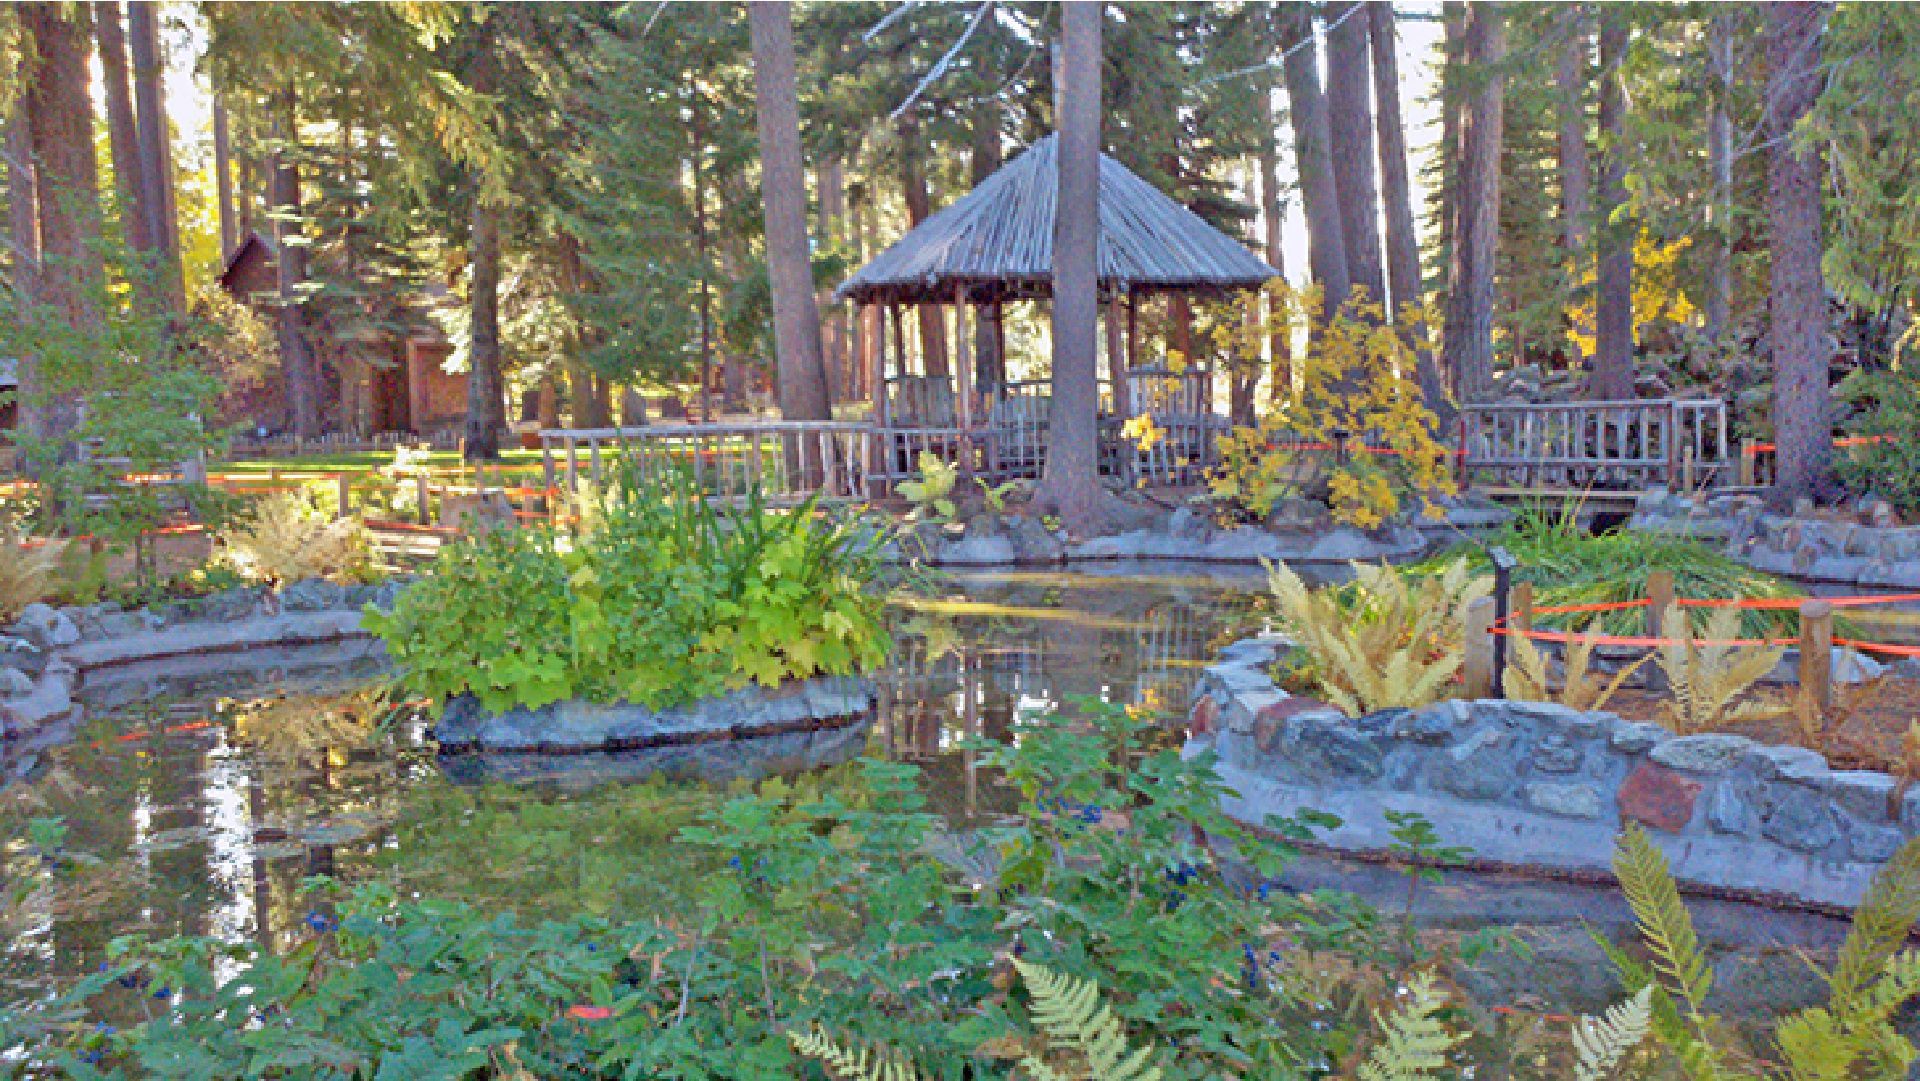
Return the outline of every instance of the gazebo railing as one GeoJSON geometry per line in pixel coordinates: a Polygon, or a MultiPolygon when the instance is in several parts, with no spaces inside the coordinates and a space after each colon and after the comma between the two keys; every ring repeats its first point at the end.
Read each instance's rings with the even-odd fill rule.
{"type": "Polygon", "coordinates": [[[739,425],[668,425],[599,429],[551,429],[540,432],[543,470],[548,486],[572,493],[584,483],[603,489],[619,467],[631,468],[647,479],[661,478],[673,471],[689,472],[713,498],[742,498],[755,483],[769,502],[793,503],[818,494],[822,499],[856,501],[867,499],[867,478],[875,428],[865,423],[829,421],[779,421],[739,425]]]}

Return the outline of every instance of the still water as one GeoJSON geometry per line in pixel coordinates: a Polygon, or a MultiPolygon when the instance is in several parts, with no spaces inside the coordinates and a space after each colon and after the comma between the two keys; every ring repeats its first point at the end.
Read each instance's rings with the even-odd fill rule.
{"type": "MultiPolygon", "coordinates": [[[[435,892],[449,880],[447,852],[434,845],[413,867],[408,847],[438,813],[473,815],[473,799],[455,790],[422,742],[419,722],[404,725],[398,755],[315,750],[276,755],[236,741],[232,714],[204,694],[196,700],[122,708],[81,724],[68,743],[42,753],[30,782],[0,793],[0,826],[58,813],[66,822],[62,849],[44,850],[12,828],[0,835],[0,870],[16,882],[53,859],[78,870],[60,890],[0,908],[0,1006],[71,981],[96,968],[114,936],[210,935],[280,947],[305,936],[321,911],[300,889],[304,878],[322,874],[350,880],[378,873],[400,886],[435,892]]],[[[978,772],[971,752],[956,749],[969,735],[1004,736],[1018,715],[1044,713],[1078,697],[1171,710],[1184,706],[1194,671],[1231,640],[1258,628],[1257,575],[1154,574],[1154,569],[1113,566],[1101,574],[982,574],[957,577],[930,595],[901,600],[894,608],[900,647],[881,683],[882,714],[869,736],[869,751],[924,764],[938,808],[956,819],[1008,806],[1008,795],[978,772]]],[[[545,789],[487,795],[494,805],[606,800],[612,818],[618,793],[545,789]]],[[[276,690],[268,686],[227,692],[237,700],[276,690]]]]}

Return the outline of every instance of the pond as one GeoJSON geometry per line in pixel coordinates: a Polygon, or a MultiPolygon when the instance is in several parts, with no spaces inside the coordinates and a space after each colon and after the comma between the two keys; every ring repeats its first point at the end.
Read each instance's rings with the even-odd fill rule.
{"type": "MultiPolygon", "coordinates": [[[[0,1004],[28,999],[96,969],[116,935],[212,935],[285,949],[327,924],[329,904],[301,888],[310,875],[388,882],[399,892],[500,904],[526,911],[611,913],[671,897],[678,880],[700,869],[661,863],[661,843],[694,814],[692,804],[660,784],[475,789],[450,780],[423,742],[421,718],[404,720],[394,735],[401,751],[270,756],[231,740],[232,720],[211,700],[129,707],[86,722],[70,743],[45,755],[33,785],[65,818],[64,850],[42,854],[21,838],[2,853],[9,874],[40,858],[85,860],[89,866],[55,897],[0,912],[0,1004]]],[[[1005,737],[1018,716],[1048,714],[1083,697],[1181,715],[1194,674],[1225,644],[1260,628],[1260,572],[1112,565],[1093,573],[985,573],[956,576],[929,596],[901,597],[894,606],[901,644],[881,682],[881,717],[868,736],[869,751],[922,764],[936,809],[957,825],[1014,809],[1014,796],[980,769],[968,736],[1005,737]]],[[[1483,1001],[1592,1011],[1614,996],[1612,976],[1582,927],[1624,927],[1625,908],[1611,892],[1462,874],[1425,887],[1410,901],[1405,874],[1331,858],[1298,864],[1299,888],[1346,888],[1413,916],[1428,935],[1462,938],[1490,925],[1511,929],[1525,945],[1495,952],[1464,985],[1483,1001]]],[[[1809,1001],[1814,991],[1798,951],[1831,949],[1842,927],[1818,918],[1709,905],[1699,908],[1703,934],[1731,969],[1729,1013],[1756,1018],[1809,1001]]],[[[0,806],[14,822],[46,809],[0,806]]],[[[5,798],[20,800],[29,787],[16,785],[5,798]]]]}
{"type": "MultiPolygon", "coordinates": [[[[224,700],[203,700],[126,707],[83,723],[68,744],[42,754],[31,786],[14,786],[9,799],[43,792],[53,808],[0,807],[14,821],[55,808],[65,817],[63,849],[44,858],[83,860],[85,872],[57,896],[0,914],[0,1004],[69,982],[97,967],[116,935],[210,935],[284,945],[303,937],[326,909],[299,888],[307,876],[384,877],[401,890],[508,900],[558,894],[568,903],[599,909],[642,899],[649,885],[631,874],[637,846],[664,839],[670,829],[634,830],[633,819],[670,823],[654,803],[636,817],[634,803],[662,799],[657,786],[638,794],[621,786],[474,791],[454,784],[423,745],[421,719],[402,722],[399,754],[332,752],[276,757],[234,742],[224,700]],[[510,814],[524,827],[517,851],[472,862],[462,846],[486,835],[484,816],[510,814]],[[601,847],[582,853],[564,825],[548,838],[522,812],[551,807],[568,819],[609,822],[601,847]],[[563,851],[573,873],[557,882],[552,865],[563,851]]],[[[1180,574],[1116,565],[1099,574],[986,574],[959,576],[930,595],[899,599],[894,613],[900,640],[891,671],[881,676],[882,714],[869,734],[869,750],[924,765],[937,807],[959,821],[1012,804],[1009,795],[979,775],[973,752],[956,749],[969,733],[1004,737],[1017,713],[1045,713],[1078,696],[1153,708],[1184,707],[1193,671],[1226,642],[1258,627],[1253,607],[1258,574],[1180,574]]],[[[3,853],[14,873],[42,856],[22,837],[3,853]]]]}

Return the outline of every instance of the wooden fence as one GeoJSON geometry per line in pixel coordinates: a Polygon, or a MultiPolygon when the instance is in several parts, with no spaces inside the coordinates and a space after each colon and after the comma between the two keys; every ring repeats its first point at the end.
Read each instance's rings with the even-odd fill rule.
{"type": "Polygon", "coordinates": [[[1458,418],[1462,481],[1535,489],[1632,488],[1663,484],[1674,489],[1733,483],[1736,461],[1729,451],[1729,428],[1724,401],[1664,399],[1540,404],[1499,404],[1464,406],[1458,418]]]}
{"type": "Polygon", "coordinates": [[[862,423],[827,421],[781,421],[736,425],[667,425],[598,429],[551,429],[541,431],[542,468],[547,488],[576,493],[583,483],[604,488],[617,468],[634,468],[644,478],[657,478],[673,470],[687,470],[710,495],[720,498],[741,497],[755,484],[770,503],[792,503],[816,495],[832,501],[858,501],[867,498],[866,480],[876,454],[873,427],[862,423]]]}

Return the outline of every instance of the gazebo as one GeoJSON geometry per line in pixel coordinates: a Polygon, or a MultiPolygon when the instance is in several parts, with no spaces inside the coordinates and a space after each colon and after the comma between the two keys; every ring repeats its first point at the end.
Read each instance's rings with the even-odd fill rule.
{"type": "MultiPolygon", "coordinates": [[[[1044,449],[1050,380],[1011,384],[1006,377],[1001,312],[1006,301],[1051,297],[1058,138],[1048,135],[965,195],[929,217],[839,286],[834,299],[855,302],[875,425],[885,449],[879,472],[891,479],[910,472],[922,448],[957,456],[962,469],[995,477],[1037,475],[1044,449]],[[951,304],[956,316],[952,372],[908,372],[902,316],[904,307],[951,304]],[[995,355],[974,356],[964,324],[965,315],[990,321],[995,355]],[[891,314],[891,365],[882,319],[891,314]]],[[[1102,407],[1110,422],[1145,411],[1172,433],[1159,458],[1164,470],[1195,469],[1210,451],[1209,432],[1225,423],[1211,413],[1211,374],[1203,364],[1182,372],[1138,363],[1137,308],[1141,299],[1158,295],[1211,295],[1258,287],[1279,272],[1107,155],[1099,161],[1098,279],[1105,321],[1109,376],[1102,407]]],[[[1103,433],[1103,462],[1119,462],[1118,442],[1103,433]]]]}

